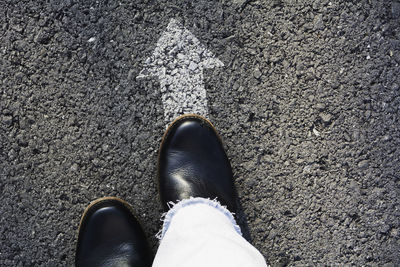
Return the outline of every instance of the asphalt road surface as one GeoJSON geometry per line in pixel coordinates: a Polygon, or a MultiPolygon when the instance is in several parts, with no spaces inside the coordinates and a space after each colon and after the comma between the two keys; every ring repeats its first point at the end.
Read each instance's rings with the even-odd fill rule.
{"type": "Polygon", "coordinates": [[[172,19],[191,33],[221,62],[218,67],[203,70],[203,83],[207,99],[208,117],[220,132],[231,161],[243,211],[239,218],[247,236],[272,266],[333,265],[400,266],[400,259],[400,87],[400,2],[371,0],[350,1],[320,0],[226,0],[216,1],[166,0],[120,1],[94,0],[0,1],[0,266],[73,266],[79,219],[86,205],[97,197],[118,196],[133,205],[155,252],[158,244],[155,236],[161,225],[160,216],[162,212],[155,185],[157,152],[166,123],[161,77],[137,78],[172,19]]]}

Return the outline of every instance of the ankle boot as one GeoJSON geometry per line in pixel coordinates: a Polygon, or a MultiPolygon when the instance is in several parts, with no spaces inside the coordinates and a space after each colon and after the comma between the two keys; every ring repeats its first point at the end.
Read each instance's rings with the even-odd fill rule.
{"type": "Polygon", "coordinates": [[[234,185],[231,166],[223,147],[221,140],[212,124],[206,119],[197,115],[185,115],[178,118],[169,126],[164,135],[159,152],[158,167],[158,175],[159,191],[161,200],[164,210],[168,210],[168,202],[176,202],[180,200],[192,197],[200,197],[214,199],[216,198],[221,204],[226,206],[231,212],[235,213],[237,208],[237,194],[234,185]]]}
{"type": "Polygon", "coordinates": [[[117,198],[108,197],[99,199],[90,204],[85,211],[80,223],[75,262],[76,266],[83,266],[87,267],[96,266],[123,266],[150,267],[153,259],[149,246],[144,233],[139,223],[132,213],[132,209],[129,204],[124,201],[117,198]]]}

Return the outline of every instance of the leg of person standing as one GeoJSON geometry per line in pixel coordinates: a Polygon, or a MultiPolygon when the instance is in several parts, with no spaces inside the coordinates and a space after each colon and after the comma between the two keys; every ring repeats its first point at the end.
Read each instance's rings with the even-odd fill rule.
{"type": "Polygon", "coordinates": [[[266,266],[266,262],[260,252],[244,239],[232,213],[237,212],[237,195],[234,185],[231,167],[217,132],[209,121],[197,115],[185,115],[174,121],[164,135],[159,154],[158,171],[158,178],[160,198],[166,213],[163,228],[160,236],[161,242],[153,263],[153,267],[187,267],[204,266],[233,267],[237,266],[256,267],[266,266]]]}
{"type": "Polygon", "coordinates": [[[163,228],[160,236],[161,240],[159,248],[154,260],[144,233],[129,204],[122,200],[110,197],[99,199],[90,204],[85,211],[80,223],[75,261],[76,266],[124,266],[147,267],[186,267],[206,266],[231,267],[239,266],[254,267],[266,266],[263,256],[241,236],[240,227],[236,224],[233,213],[237,210],[237,194],[234,186],[231,167],[216,131],[209,121],[199,116],[190,115],[179,118],[173,122],[164,135],[159,154],[158,177],[160,198],[166,213],[163,228]]]}

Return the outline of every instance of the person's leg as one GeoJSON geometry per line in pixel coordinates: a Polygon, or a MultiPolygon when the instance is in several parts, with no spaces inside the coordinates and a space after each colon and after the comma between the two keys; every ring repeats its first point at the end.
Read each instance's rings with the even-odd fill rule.
{"type": "Polygon", "coordinates": [[[152,267],[193,267],[197,266],[220,267],[233,267],[237,266],[256,267],[265,267],[266,263],[260,252],[251,245],[241,235],[240,230],[230,212],[221,206],[218,202],[201,198],[195,198],[181,201],[168,212],[165,218],[161,242],[152,267]]]}
{"type": "Polygon", "coordinates": [[[111,197],[107,197],[96,200],[90,204],[83,214],[79,228],[78,239],[76,251],[75,264],[77,267],[82,266],[88,267],[95,266],[125,266],[148,267],[152,264],[153,257],[148,245],[145,235],[139,223],[134,216],[130,205],[121,199],[111,197]]]}
{"type": "Polygon", "coordinates": [[[237,196],[233,181],[231,166],[216,131],[210,122],[203,118],[195,115],[188,115],[179,118],[173,122],[164,135],[159,154],[158,176],[160,197],[165,210],[167,211],[161,236],[160,246],[153,263],[153,267],[208,266],[229,267],[240,266],[257,267],[266,266],[263,256],[243,238],[231,212],[237,212],[237,196]],[[170,210],[169,203],[176,203],[170,210]],[[210,200],[216,198],[219,202],[210,200]]]}

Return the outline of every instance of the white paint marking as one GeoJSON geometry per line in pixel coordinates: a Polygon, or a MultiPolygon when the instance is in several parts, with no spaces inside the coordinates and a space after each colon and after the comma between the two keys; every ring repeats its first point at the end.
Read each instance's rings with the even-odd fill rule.
{"type": "Polygon", "coordinates": [[[195,36],[174,19],[171,19],[166,30],[157,42],[156,47],[152,54],[145,62],[144,67],[137,78],[157,76],[160,82],[165,119],[167,125],[178,116],[186,113],[194,113],[204,116],[208,115],[207,99],[203,79],[203,68],[210,68],[220,67],[225,66],[219,59],[215,58],[211,52],[203,46],[195,36]]]}

